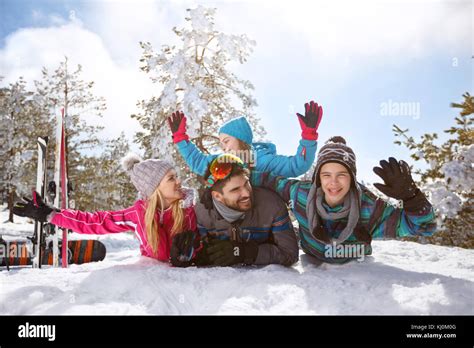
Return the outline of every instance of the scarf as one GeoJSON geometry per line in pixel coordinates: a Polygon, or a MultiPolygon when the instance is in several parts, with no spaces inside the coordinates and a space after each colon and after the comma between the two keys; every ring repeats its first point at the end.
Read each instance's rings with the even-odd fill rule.
{"type": "Polygon", "coordinates": [[[329,212],[324,208],[323,203],[324,193],[321,187],[317,188],[313,182],[307,198],[307,205],[306,210],[308,221],[308,227],[311,234],[318,226],[320,217],[326,220],[335,220],[348,217],[348,221],[346,226],[340,234],[338,238],[332,240],[332,243],[340,244],[346,240],[351,235],[359,220],[360,208],[360,191],[356,188],[351,188],[349,192],[345,197],[342,209],[337,212],[329,212]]]}
{"type": "Polygon", "coordinates": [[[232,223],[242,218],[245,214],[245,212],[238,211],[230,208],[228,207],[224,204],[213,198],[212,197],[213,204],[216,209],[220,214],[227,222],[232,223]]]}

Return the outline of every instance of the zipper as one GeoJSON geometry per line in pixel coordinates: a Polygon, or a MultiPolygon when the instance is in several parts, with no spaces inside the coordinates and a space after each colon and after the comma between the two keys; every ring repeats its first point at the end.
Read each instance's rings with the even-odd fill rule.
{"type": "Polygon", "coordinates": [[[231,226],[231,240],[238,242],[241,242],[240,227],[239,229],[240,222],[239,224],[233,223],[231,226]]]}

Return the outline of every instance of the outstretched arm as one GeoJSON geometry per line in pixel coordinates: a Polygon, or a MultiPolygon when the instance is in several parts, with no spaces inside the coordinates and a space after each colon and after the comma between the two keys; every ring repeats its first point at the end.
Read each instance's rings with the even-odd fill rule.
{"type": "Polygon", "coordinates": [[[264,157],[256,160],[266,164],[262,167],[258,169],[261,171],[268,172],[276,176],[291,177],[296,177],[305,173],[310,169],[313,162],[314,162],[317,149],[317,140],[311,140],[301,139],[297,151],[295,155],[291,156],[279,155],[271,154],[263,155],[264,157]],[[265,160],[266,156],[268,156],[269,160],[265,160]]]}
{"type": "Polygon", "coordinates": [[[272,157],[267,160],[261,159],[265,164],[264,168],[259,168],[260,171],[269,172],[275,176],[296,177],[305,173],[310,169],[315,159],[317,147],[318,132],[317,131],[323,115],[323,108],[313,101],[305,104],[305,116],[298,113],[296,114],[302,131],[301,138],[296,154],[294,156],[272,155],[266,155],[272,157]]]}
{"type": "Polygon", "coordinates": [[[168,123],[173,135],[173,141],[177,146],[179,152],[192,171],[197,175],[204,176],[210,163],[215,157],[215,155],[207,155],[200,151],[195,144],[190,141],[188,136],[186,133],[186,116],[181,112],[177,111],[168,118],[168,123]]]}
{"type": "Polygon", "coordinates": [[[386,202],[381,199],[377,199],[374,203],[374,209],[372,213],[380,216],[371,228],[373,238],[394,238],[420,235],[425,236],[431,236],[436,230],[436,226],[434,210],[430,203],[416,185],[413,180],[407,163],[403,161],[399,161],[390,157],[388,162],[384,160],[380,162],[381,167],[375,167],[373,171],[384,180],[385,184],[374,184],[379,190],[388,196],[403,201],[403,208],[397,208],[386,202]]]}
{"type": "Polygon", "coordinates": [[[189,141],[182,141],[177,144],[178,150],[181,155],[191,170],[191,171],[200,176],[204,176],[210,164],[217,155],[207,155],[202,152],[193,142],[189,141]]]}
{"type": "Polygon", "coordinates": [[[139,222],[137,210],[134,206],[123,210],[113,211],[101,211],[92,213],[75,210],[65,209],[60,210],[43,202],[40,195],[34,191],[32,199],[24,198],[25,202],[21,202],[15,205],[13,211],[16,215],[29,217],[42,222],[49,222],[60,227],[70,229],[78,233],[91,234],[101,234],[121,232],[134,230],[139,222]]]}
{"type": "Polygon", "coordinates": [[[50,219],[49,222],[60,227],[70,229],[78,233],[89,234],[99,234],[116,233],[130,231],[135,231],[139,220],[138,213],[135,207],[131,207],[123,210],[111,211],[100,211],[92,213],[76,210],[64,209],[59,212],[54,213],[50,219]]]}

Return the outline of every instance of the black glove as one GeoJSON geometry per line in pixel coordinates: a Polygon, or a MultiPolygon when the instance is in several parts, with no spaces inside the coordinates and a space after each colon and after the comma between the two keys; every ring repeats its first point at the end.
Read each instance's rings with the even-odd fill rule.
{"type": "Polygon", "coordinates": [[[192,231],[185,231],[174,236],[172,243],[170,254],[170,261],[173,266],[180,267],[186,267],[191,266],[192,260],[200,246],[200,242],[198,237],[196,233],[192,231]]]}
{"type": "Polygon", "coordinates": [[[44,203],[40,195],[34,190],[32,200],[25,197],[23,197],[24,202],[20,202],[16,204],[13,208],[13,213],[18,216],[27,217],[37,220],[44,223],[47,222],[47,217],[51,212],[55,211],[59,212],[60,210],[52,206],[50,206],[44,203]]]}
{"type": "Polygon", "coordinates": [[[384,160],[380,161],[381,168],[379,167],[374,167],[373,171],[384,180],[385,184],[375,183],[374,186],[387,196],[400,200],[405,201],[409,200],[415,197],[419,190],[413,180],[410,171],[408,164],[402,160],[398,162],[394,157],[390,157],[388,162],[384,160]]]}
{"type": "Polygon", "coordinates": [[[211,240],[207,252],[211,264],[215,266],[228,266],[240,263],[251,264],[255,261],[258,251],[258,244],[252,241],[248,242],[243,242],[241,243],[228,240],[211,240]]]}
{"type": "Polygon", "coordinates": [[[385,181],[385,185],[377,183],[373,185],[388,196],[403,201],[403,207],[404,211],[422,213],[432,209],[432,205],[416,185],[411,176],[410,168],[405,161],[397,161],[395,158],[391,157],[387,161],[380,161],[380,167],[374,167],[374,173],[381,177],[385,181]]]}
{"type": "Polygon", "coordinates": [[[195,258],[193,260],[194,264],[199,267],[204,266],[209,266],[211,263],[209,259],[208,248],[209,248],[209,244],[207,240],[206,239],[202,239],[200,249],[196,254],[195,258]]]}
{"type": "Polygon", "coordinates": [[[431,209],[431,205],[428,201],[425,196],[417,187],[412,178],[408,164],[402,160],[398,162],[395,158],[390,157],[388,162],[384,160],[380,161],[381,168],[379,167],[374,167],[373,171],[384,180],[385,185],[377,183],[373,185],[387,196],[404,201],[403,208],[408,211],[417,211],[431,209]]]}

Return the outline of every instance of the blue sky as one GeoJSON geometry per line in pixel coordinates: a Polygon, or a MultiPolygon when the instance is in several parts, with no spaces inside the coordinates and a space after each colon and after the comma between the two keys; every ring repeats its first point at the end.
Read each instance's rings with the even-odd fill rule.
{"type": "Polygon", "coordinates": [[[461,101],[463,92],[473,92],[473,71],[472,2],[463,0],[445,1],[325,1],[152,1],[52,1],[0,0],[0,75],[6,76],[3,85],[23,75],[27,80],[38,78],[43,65],[54,67],[66,53],[74,63],[82,63],[86,77],[97,81],[97,94],[107,97],[109,110],[101,122],[108,128],[105,136],[116,136],[124,129],[130,140],[139,125],[129,118],[138,99],[149,98],[157,89],[139,69],[140,48],[137,41],[150,41],[155,48],[175,40],[170,28],[184,25],[185,9],[201,4],[217,7],[216,28],[227,33],[246,34],[257,42],[256,49],[246,64],[232,67],[238,75],[251,81],[257,87],[254,94],[259,104],[256,111],[267,131],[267,139],[276,143],[279,153],[291,155],[296,151],[300,132],[295,112],[302,112],[304,103],[312,98],[324,106],[324,116],[320,128],[320,146],[332,135],[343,135],[357,154],[359,178],[370,182],[377,178],[370,169],[381,159],[391,156],[408,159],[408,152],[393,143],[392,123],[410,129],[415,137],[427,132],[440,132],[452,124],[456,111],[449,107],[450,102],[461,101]],[[384,105],[406,103],[417,107],[419,111],[403,115],[385,114],[381,112],[384,105]]]}

